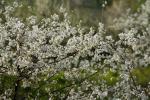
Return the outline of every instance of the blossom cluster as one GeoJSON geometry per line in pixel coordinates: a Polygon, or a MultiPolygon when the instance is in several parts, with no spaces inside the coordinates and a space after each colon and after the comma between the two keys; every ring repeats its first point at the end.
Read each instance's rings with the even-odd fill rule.
{"type": "Polygon", "coordinates": [[[150,97],[150,84],[149,80],[143,84],[138,83],[137,78],[133,73],[133,70],[140,68],[149,68],[150,66],[150,4],[149,0],[144,4],[141,8],[137,14],[133,14],[127,15],[128,18],[122,17],[116,21],[115,28],[121,30],[121,33],[117,34],[117,39],[110,35],[108,36],[104,27],[105,24],[99,23],[98,27],[95,31],[94,27],[88,28],[83,26],[79,24],[75,26],[71,25],[71,23],[67,14],[64,10],[60,13],[64,14],[63,18],[56,14],[54,14],[49,18],[45,18],[39,21],[36,16],[32,16],[27,18],[25,22],[18,18],[11,16],[15,8],[13,7],[5,7],[5,9],[0,12],[0,79],[0,85],[5,85],[2,78],[8,76],[12,77],[12,85],[5,89],[0,89],[0,99],[12,99],[16,100],[25,98],[30,99],[38,99],[42,98],[51,100],[55,99],[70,100],[95,100],[99,99],[102,100],[106,99],[111,100],[137,100],[135,99],[148,100],[150,97]]]}

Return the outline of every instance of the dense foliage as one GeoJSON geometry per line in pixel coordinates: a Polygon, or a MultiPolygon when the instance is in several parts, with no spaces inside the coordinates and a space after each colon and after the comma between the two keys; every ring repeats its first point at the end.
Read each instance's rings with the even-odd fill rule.
{"type": "Polygon", "coordinates": [[[99,22],[98,28],[93,27],[89,28],[85,27],[80,24],[73,26],[69,20],[69,16],[62,7],[60,10],[61,15],[54,14],[49,18],[45,18],[38,20],[36,16],[31,16],[24,20],[11,16],[19,5],[15,2],[12,6],[5,6],[3,10],[0,9],[0,99],[9,100],[22,100],[26,99],[51,100],[139,100],[149,100],[150,96],[150,21],[150,1],[147,0],[136,13],[132,14],[129,12],[124,16],[114,21],[114,25],[110,28],[114,28],[121,33],[113,35],[107,33],[103,24],[99,22]]]}

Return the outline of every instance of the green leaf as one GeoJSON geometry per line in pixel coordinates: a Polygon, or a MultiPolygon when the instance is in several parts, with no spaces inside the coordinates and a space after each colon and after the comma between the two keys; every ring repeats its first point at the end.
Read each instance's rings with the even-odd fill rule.
{"type": "Polygon", "coordinates": [[[7,89],[15,87],[14,86],[15,80],[16,82],[17,77],[12,75],[11,75],[4,74],[0,76],[1,86],[1,87],[7,89]]]}
{"type": "Polygon", "coordinates": [[[150,73],[149,75],[150,71],[150,67],[144,67],[146,68],[142,67],[144,68],[136,68],[132,70],[132,75],[136,77],[136,80],[137,84],[144,86],[147,86],[150,81],[150,73]]]}
{"type": "Polygon", "coordinates": [[[119,80],[119,74],[117,72],[109,71],[103,76],[103,78],[106,82],[106,84],[111,86],[116,84],[119,80]]]}

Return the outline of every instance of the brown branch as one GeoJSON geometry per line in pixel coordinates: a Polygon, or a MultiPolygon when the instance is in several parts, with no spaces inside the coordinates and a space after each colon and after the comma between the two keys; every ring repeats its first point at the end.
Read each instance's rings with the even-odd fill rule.
{"type": "Polygon", "coordinates": [[[75,52],[69,53],[64,57],[58,60],[55,60],[54,62],[48,63],[50,64],[54,64],[66,59],[69,57],[74,56],[79,52],[77,51],[73,51],[75,52]]]}
{"type": "Polygon", "coordinates": [[[19,75],[18,76],[16,82],[15,80],[15,84],[14,95],[13,100],[17,100],[18,96],[19,96],[19,92],[20,82],[22,79],[20,77],[20,72],[21,74],[19,66],[17,66],[17,71],[19,75]]]}
{"type": "MultiPolygon", "coordinates": [[[[54,93],[60,91],[61,91],[69,87],[73,87],[71,86],[76,85],[76,83],[72,83],[68,85],[61,88],[55,90],[50,93],[54,93]]],[[[84,78],[80,81],[77,83],[79,84],[83,83],[85,80],[93,76],[99,72],[99,71],[96,72],[84,78]]]]}
{"type": "Polygon", "coordinates": [[[22,80],[18,79],[17,79],[15,83],[15,87],[13,100],[17,100],[19,93],[20,81],[22,80]]]}
{"type": "Polygon", "coordinates": [[[128,71],[130,75],[132,82],[133,80],[133,85],[135,86],[136,90],[138,90],[136,82],[131,72],[129,67],[127,67],[128,69],[128,71]]]}

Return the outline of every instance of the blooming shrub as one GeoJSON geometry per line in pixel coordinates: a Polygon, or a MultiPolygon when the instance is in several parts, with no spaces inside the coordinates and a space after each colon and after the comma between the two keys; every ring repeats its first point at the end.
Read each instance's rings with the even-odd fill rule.
{"type": "Polygon", "coordinates": [[[97,30],[92,27],[90,29],[80,25],[72,26],[67,14],[62,9],[63,18],[55,14],[49,18],[45,18],[39,21],[35,16],[28,17],[25,22],[15,17],[11,16],[15,8],[13,7],[5,7],[5,9],[0,12],[0,78],[0,99],[11,99],[16,100],[29,99],[33,99],[48,100],[46,99],[63,100],[108,100],[135,100],[139,99],[146,100],[150,99],[150,84],[149,73],[143,70],[150,70],[150,24],[149,26],[150,20],[150,2],[147,0],[138,13],[133,15],[128,15],[128,18],[121,18],[117,20],[116,24],[122,32],[118,34],[116,39],[112,36],[107,36],[103,24],[100,22],[97,30]],[[146,81],[141,80],[139,73],[142,73],[146,81]]]}

